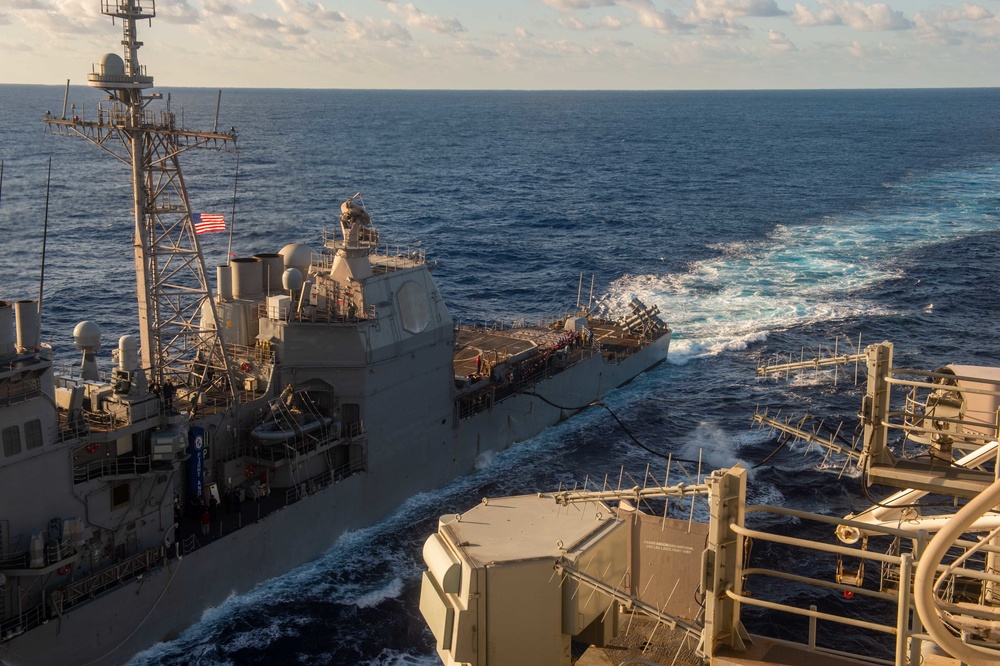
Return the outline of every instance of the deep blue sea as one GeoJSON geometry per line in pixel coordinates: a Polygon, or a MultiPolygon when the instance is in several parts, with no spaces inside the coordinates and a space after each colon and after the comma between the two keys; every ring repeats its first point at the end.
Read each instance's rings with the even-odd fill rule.
{"type": "MultiPolygon", "coordinates": [[[[947,363],[1000,364],[996,332],[1000,317],[1000,90],[914,90],[774,92],[449,92],[223,90],[219,127],[241,133],[234,253],[273,252],[293,240],[318,246],[322,227],[336,223],[340,201],[360,191],[385,239],[406,246],[420,246],[437,265],[435,279],[457,321],[539,319],[575,306],[579,275],[594,276],[603,309],[621,312],[632,295],[658,305],[675,331],[669,361],[608,396],[607,403],[646,446],[692,459],[702,450],[707,466],[757,463],[775,448],[775,438],[749,426],[756,404],[824,414],[852,429],[859,404],[857,389],[810,376],[789,382],[755,380],[757,359],[832,343],[836,336],[895,342],[897,365],[933,368],[947,363]]],[[[137,656],[135,664],[434,664],[432,641],[417,612],[422,543],[440,515],[465,510],[483,497],[550,489],[558,484],[663,463],[634,445],[605,411],[593,409],[489,461],[476,474],[412,499],[382,522],[366,530],[330,536],[332,547],[322,558],[211,609],[181,637],[137,656]]],[[[53,158],[42,333],[64,360],[75,360],[71,331],[80,319],[96,320],[108,342],[135,330],[129,172],[112,157],[81,141],[52,137],[41,119],[46,110],[61,112],[62,87],[0,86],[0,158],[5,162],[0,207],[0,299],[37,298],[47,160],[53,158]]],[[[794,505],[838,516],[868,505],[857,480],[798,447],[751,472],[751,502],[794,505]]],[[[231,215],[236,154],[200,151],[185,156],[185,175],[195,209],[231,215]]],[[[212,128],[216,90],[164,89],[187,128],[212,128]]],[[[801,606],[851,608],[841,597],[789,590],[788,598],[801,606]]],[[[90,117],[100,97],[88,88],[71,88],[76,113],[90,117]]],[[[202,236],[208,266],[226,260],[226,236],[202,236]]],[[[816,574],[833,578],[832,563],[816,563],[816,574]]],[[[764,630],[771,619],[760,615],[750,630],[764,630]]],[[[833,541],[832,534],[820,528],[813,538],[833,541]]]]}

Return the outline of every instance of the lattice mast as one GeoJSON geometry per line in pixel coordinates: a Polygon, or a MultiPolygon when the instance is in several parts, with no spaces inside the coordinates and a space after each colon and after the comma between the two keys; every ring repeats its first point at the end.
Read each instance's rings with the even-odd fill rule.
{"type": "Polygon", "coordinates": [[[188,397],[192,404],[228,404],[235,399],[235,376],[216,326],[200,326],[202,315],[216,321],[216,311],[192,217],[192,213],[178,156],[191,148],[235,149],[236,132],[200,132],[178,128],[168,103],[167,111],[150,111],[146,106],[163,96],[143,93],[154,84],[138,61],[138,49],[144,44],[137,39],[136,22],[155,18],[155,0],[102,0],[102,14],[123,20],[124,60],[115,54],[106,54],[88,77],[88,85],[107,91],[110,104],[102,102],[95,118],[88,119],[75,114],[67,119],[65,109],[61,118],[47,114],[45,120],[57,133],[82,137],[131,166],[134,203],[134,250],[142,363],[151,380],[161,384],[169,378],[179,389],[178,397],[188,397]]]}

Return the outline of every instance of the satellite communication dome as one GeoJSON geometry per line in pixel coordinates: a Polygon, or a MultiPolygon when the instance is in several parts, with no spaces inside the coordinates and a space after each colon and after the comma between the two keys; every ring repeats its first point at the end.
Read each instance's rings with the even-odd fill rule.
{"type": "Polygon", "coordinates": [[[307,275],[311,262],[313,251],[309,246],[298,243],[292,243],[282,248],[279,253],[284,259],[284,264],[286,268],[296,268],[303,276],[307,275]]]}
{"type": "Polygon", "coordinates": [[[93,351],[100,348],[100,344],[101,331],[99,326],[95,323],[91,321],[82,321],[74,329],[73,334],[75,345],[79,349],[93,351]]]}
{"type": "Polygon", "coordinates": [[[114,53],[107,53],[102,58],[100,62],[101,72],[104,76],[125,76],[125,65],[123,59],[118,55],[114,53]]]}
{"type": "Polygon", "coordinates": [[[293,291],[297,291],[302,288],[303,280],[301,272],[295,268],[287,268],[282,275],[282,282],[285,290],[293,291]]]}

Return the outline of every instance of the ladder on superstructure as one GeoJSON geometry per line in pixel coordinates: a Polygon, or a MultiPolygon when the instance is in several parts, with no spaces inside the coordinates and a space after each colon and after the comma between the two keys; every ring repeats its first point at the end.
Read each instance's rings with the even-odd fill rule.
{"type": "Polygon", "coordinates": [[[88,85],[107,91],[110,104],[101,104],[95,117],[88,119],[75,114],[67,119],[64,105],[62,118],[47,113],[45,120],[56,134],[82,137],[130,166],[133,189],[134,245],[142,365],[150,380],[162,385],[168,378],[178,389],[178,399],[196,405],[223,407],[236,401],[235,376],[218,331],[217,316],[178,156],[193,147],[235,151],[236,132],[194,131],[179,128],[170,109],[154,112],[146,107],[162,95],[142,93],[154,83],[139,63],[136,21],[155,18],[155,0],[102,0],[102,14],[123,20],[124,61],[115,54],[107,54],[88,76],[88,85]]]}

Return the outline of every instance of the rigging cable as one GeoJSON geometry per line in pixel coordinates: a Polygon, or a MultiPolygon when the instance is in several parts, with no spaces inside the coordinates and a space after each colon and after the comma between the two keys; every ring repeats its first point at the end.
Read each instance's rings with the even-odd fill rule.
{"type": "MultiPolygon", "coordinates": [[[[591,402],[586,405],[577,407],[569,407],[558,404],[533,391],[525,391],[521,394],[536,397],[551,406],[561,410],[572,411],[581,411],[592,406],[599,406],[604,407],[611,416],[634,443],[641,448],[654,455],[669,460],[671,457],[648,447],[639,441],[613,411],[602,401],[596,400],[591,402]]],[[[694,464],[698,464],[698,460],[693,460],[676,457],[671,458],[676,461],[694,464]]]]}
{"type": "Polygon", "coordinates": [[[752,466],[752,469],[756,469],[759,468],[765,464],[772,458],[782,449],[786,446],[787,440],[779,437],[779,443],[777,447],[770,453],[764,458],[757,463],[752,466]]]}

